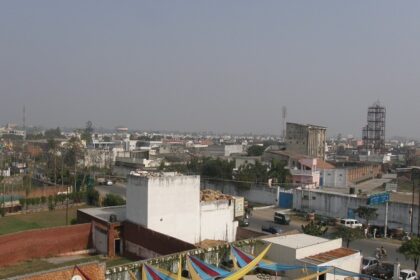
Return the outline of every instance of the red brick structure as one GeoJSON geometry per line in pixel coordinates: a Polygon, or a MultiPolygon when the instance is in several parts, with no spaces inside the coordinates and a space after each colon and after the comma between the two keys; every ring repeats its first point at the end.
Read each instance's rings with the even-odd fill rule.
{"type": "Polygon", "coordinates": [[[77,266],[74,266],[56,269],[33,274],[31,275],[25,275],[16,279],[23,280],[56,280],[71,279],[73,276],[78,275],[83,279],[98,280],[105,280],[105,272],[106,268],[104,263],[99,263],[95,262],[93,263],[81,264],[77,266]]]}
{"type": "Polygon", "coordinates": [[[88,249],[92,247],[91,236],[91,224],[81,224],[69,226],[32,230],[0,236],[0,266],[10,265],[19,262],[36,258],[42,258],[70,252],[88,249]]]}

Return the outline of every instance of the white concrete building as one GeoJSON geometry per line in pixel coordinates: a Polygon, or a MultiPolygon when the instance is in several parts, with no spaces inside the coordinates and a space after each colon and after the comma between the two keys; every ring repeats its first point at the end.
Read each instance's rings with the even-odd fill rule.
{"type": "Polygon", "coordinates": [[[327,170],[322,170],[321,173],[321,177],[323,178],[322,183],[323,186],[336,187],[347,187],[350,183],[348,180],[347,170],[345,169],[329,169],[327,170]]]}
{"type": "Polygon", "coordinates": [[[224,148],[224,156],[229,156],[233,154],[246,154],[245,149],[243,145],[234,144],[236,145],[225,145],[224,148]]]}
{"type": "MultiPolygon", "coordinates": [[[[332,240],[300,233],[296,234],[279,236],[264,238],[263,240],[273,244],[267,255],[267,259],[277,263],[292,265],[323,266],[334,267],[356,273],[360,273],[362,256],[358,251],[342,247],[342,239],[336,239],[332,240]]],[[[327,273],[324,279],[329,280],[336,280],[345,279],[345,276],[335,275],[333,270],[331,273],[327,273]]]]}
{"type": "Polygon", "coordinates": [[[206,199],[201,202],[200,191],[200,177],[179,175],[175,173],[153,173],[142,176],[130,176],[127,187],[127,220],[164,234],[177,238],[190,243],[195,244],[207,239],[224,240],[230,242],[235,240],[238,222],[234,221],[234,203],[228,199],[206,199]]]}

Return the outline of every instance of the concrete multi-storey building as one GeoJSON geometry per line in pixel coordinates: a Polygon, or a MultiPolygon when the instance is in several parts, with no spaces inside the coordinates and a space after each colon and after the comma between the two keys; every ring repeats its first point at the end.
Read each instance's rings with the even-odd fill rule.
{"type": "Polygon", "coordinates": [[[316,158],[325,159],[326,141],[326,127],[293,123],[287,123],[286,128],[286,143],[288,151],[297,153],[305,155],[316,158]]]}

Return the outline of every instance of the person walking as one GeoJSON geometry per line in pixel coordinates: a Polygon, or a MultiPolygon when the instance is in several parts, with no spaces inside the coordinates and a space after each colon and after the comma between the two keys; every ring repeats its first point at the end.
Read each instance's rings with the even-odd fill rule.
{"type": "Polygon", "coordinates": [[[377,230],[375,227],[373,230],[373,238],[376,239],[376,234],[377,230]]]}
{"type": "Polygon", "coordinates": [[[366,226],[364,229],[364,233],[366,240],[368,237],[368,229],[366,226]]]}

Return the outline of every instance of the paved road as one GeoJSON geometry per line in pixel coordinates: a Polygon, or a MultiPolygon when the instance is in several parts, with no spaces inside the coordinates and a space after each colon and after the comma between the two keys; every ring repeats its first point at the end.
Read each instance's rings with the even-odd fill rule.
{"type": "Polygon", "coordinates": [[[115,194],[120,196],[126,199],[126,188],[125,184],[117,183],[116,183],[111,186],[101,185],[99,185],[95,186],[95,189],[103,196],[104,196],[109,193],[115,194]]]}
{"type": "MultiPolygon", "coordinates": [[[[375,239],[362,239],[350,243],[350,248],[358,250],[365,256],[374,256],[376,248],[383,246],[387,252],[388,257],[384,260],[388,261],[393,262],[397,260],[401,263],[401,268],[413,268],[413,262],[406,260],[404,256],[398,253],[397,250],[401,243],[397,240],[375,239]]],[[[261,226],[265,223],[272,223],[275,211],[280,210],[275,208],[269,208],[271,209],[258,210],[254,210],[252,215],[249,220],[249,229],[261,232],[261,226]]],[[[286,226],[287,225],[280,225],[281,228],[286,231],[289,230],[301,230],[301,225],[307,222],[297,219],[292,219],[291,224],[286,226]]]]}
{"type": "Polygon", "coordinates": [[[365,256],[374,256],[376,248],[383,246],[387,252],[387,256],[385,259],[385,261],[393,262],[398,261],[401,263],[401,268],[406,268],[413,269],[413,262],[407,259],[403,255],[398,253],[397,250],[400,246],[400,242],[393,240],[389,241],[384,239],[363,239],[361,240],[353,241],[350,245],[351,248],[358,250],[365,256]]]}

